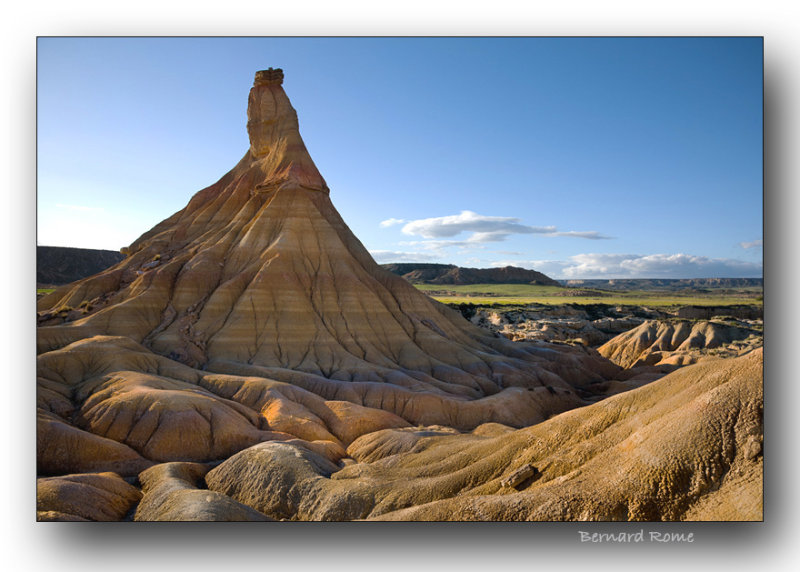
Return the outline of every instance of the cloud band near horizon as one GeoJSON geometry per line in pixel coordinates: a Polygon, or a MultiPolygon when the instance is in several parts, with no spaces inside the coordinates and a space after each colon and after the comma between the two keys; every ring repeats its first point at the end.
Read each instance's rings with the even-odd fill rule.
{"type": "Polygon", "coordinates": [[[571,256],[568,260],[535,260],[531,261],[509,260],[491,263],[492,267],[518,266],[539,271],[552,277],[565,279],[614,278],[708,278],[763,277],[763,264],[759,262],[751,262],[733,259],[713,258],[682,253],[641,255],[635,254],[606,254],[588,253],[571,256]]]}
{"type": "Polygon", "coordinates": [[[413,236],[420,236],[427,239],[438,239],[454,237],[462,233],[471,233],[465,240],[458,242],[477,243],[498,242],[506,240],[512,234],[536,234],[555,237],[571,237],[595,240],[610,239],[614,237],[604,235],[596,231],[560,231],[554,226],[534,226],[522,224],[521,219],[514,217],[502,217],[481,215],[472,211],[465,210],[456,215],[420,219],[408,221],[404,219],[391,218],[381,222],[380,226],[384,228],[396,225],[403,224],[402,233],[413,236]]]}

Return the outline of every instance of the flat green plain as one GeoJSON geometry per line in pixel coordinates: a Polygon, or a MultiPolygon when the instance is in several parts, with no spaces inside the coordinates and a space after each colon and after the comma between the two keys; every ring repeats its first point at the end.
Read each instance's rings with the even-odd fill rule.
{"type": "Polygon", "coordinates": [[[469,303],[477,305],[524,305],[535,304],[552,305],[575,304],[587,305],[596,304],[652,306],[659,307],[693,305],[698,306],[763,305],[763,291],[759,288],[747,288],[710,290],[706,292],[699,292],[691,290],[684,292],[653,290],[616,291],[593,289],[573,289],[554,286],[546,286],[523,284],[495,284],[449,285],[415,284],[415,287],[441,302],[449,304],[469,303]]]}

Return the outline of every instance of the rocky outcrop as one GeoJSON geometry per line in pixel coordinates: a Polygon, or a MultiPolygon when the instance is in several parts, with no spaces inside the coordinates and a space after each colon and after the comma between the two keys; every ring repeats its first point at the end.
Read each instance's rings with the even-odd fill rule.
{"type": "Polygon", "coordinates": [[[586,346],[512,341],[464,320],[459,313],[428,298],[403,279],[379,267],[335,211],[327,187],[300,138],[296,114],[283,90],[281,70],[259,71],[249,97],[247,123],[250,145],[242,160],[216,183],[196,194],[183,209],[155,226],[126,248],[126,258],[103,272],[60,288],[38,300],[37,403],[40,411],[37,459],[39,480],[39,510],[42,519],[231,520],[348,520],[366,518],[498,519],[683,518],[692,509],[702,519],[727,502],[729,491],[744,491],[752,502],[738,517],[755,518],[758,497],[751,488],[761,460],[753,440],[760,439],[760,365],[755,356],[686,368],[655,382],[589,406],[590,401],[610,394],[614,383],[636,385],[623,369],[586,346]],[[527,463],[538,470],[534,477],[508,480],[527,463]],[[137,475],[143,494],[119,476],[137,475]],[[705,505],[696,503],[712,491],[719,495],[705,505]],[[745,477],[723,480],[734,469],[745,477]]]}
{"type": "Polygon", "coordinates": [[[686,365],[707,357],[728,357],[741,355],[763,345],[762,331],[747,327],[741,323],[730,323],[719,321],[659,320],[649,320],[637,327],[614,338],[597,349],[599,353],[626,369],[635,367],[663,364],[686,365]]]}
{"type": "MultiPolygon", "coordinates": [[[[39,472],[46,474],[112,469],[131,476],[157,462],[221,460],[258,442],[300,439],[325,450],[321,453],[335,462],[344,455],[344,448],[362,435],[385,429],[421,424],[445,424],[464,431],[490,421],[520,427],[544,420],[554,414],[585,403],[574,388],[566,385],[554,373],[549,386],[529,388],[512,387],[482,398],[467,399],[438,392],[421,392],[379,383],[331,382],[317,376],[298,375],[291,384],[253,375],[218,374],[197,370],[155,354],[126,337],[97,336],[39,355],[40,427],[37,439],[39,472]]],[[[566,360],[561,365],[564,377],[580,374],[583,361],[578,348],[564,348],[577,356],[572,365],[566,360]]],[[[602,373],[611,378],[620,368],[595,358],[610,369],[602,373]]],[[[549,347],[531,348],[547,355],[549,347]]]]}
{"type": "MultiPolygon", "coordinates": [[[[510,472],[530,459],[542,470],[543,476],[518,493],[496,494],[499,484],[494,480],[436,501],[373,516],[385,520],[600,520],[721,520],[762,520],[763,463],[759,446],[763,438],[761,370],[763,363],[760,349],[737,360],[720,360],[684,368],[644,388],[616,396],[595,405],[561,415],[551,421],[517,432],[525,435],[525,441],[518,437],[517,453],[506,471],[510,472]],[[572,435],[572,441],[555,446],[562,434],[572,435]]],[[[515,440],[505,438],[508,447],[515,440]]]]}
{"type": "Polygon", "coordinates": [[[369,434],[354,442],[347,451],[359,462],[345,464],[344,469],[303,447],[286,443],[263,443],[240,452],[209,472],[206,479],[209,488],[275,518],[295,520],[347,520],[358,519],[409,520],[716,520],[720,510],[730,520],[761,520],[761,486],[763,426],[762,417],[761,349],[737,359],[711,361],[684,368],[644,387],[608,398],[597,404],[563,413],[539,424],[516,431],[497,425],[464,434],[441,428],[392,429],[369,434]]]}
{"type": "MultiPolygon", "coordinates": [[[[247,128],[251,145],[240,162],[216,183],[196,194],[185,208],[152,228],[124,250],[127,258],[103,272],[60,288],[38,300],[39,397],[51,428],[102,443],[122,446],[110,458],[147,463],[220,460],[262,441],[298,438],[308,441],[326,441],[343,448],[364,433],[411,424],[447,424],[464,431],[490,421],[521,427],[586,402],[574,390],[613,375],[619,369],[598,356],[572,349],[517,344],[464,321],[459,313],[427,297],[401,278],[379,267],[344,223],[330,201],[329,190],[300,138],[297,115],[284,91],[280,70],[259,71],[249,96],[247,128]]],[[[41,466],[54,473],[81,467],[75,452],[68,460],[44,443],[40,447],[41,466]]]]}
{"type": "Polygon", "coordinates": [[[499,333],[513,341],[572,341],[591,347],[598,347],[621,333],[637,327],[649,318],[667,317],[664,312],[647,308],[599,305],[590,306],[572,305],[549,306],[532,304],[522,309],[478,308],[472,311],[469,319],[475,324],[499,333]]]}

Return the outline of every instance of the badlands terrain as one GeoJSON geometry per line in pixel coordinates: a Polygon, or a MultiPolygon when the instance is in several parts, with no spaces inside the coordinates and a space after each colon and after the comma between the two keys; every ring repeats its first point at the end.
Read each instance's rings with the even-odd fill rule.
{"type": "MultiPolygon", "coordinates": [[[[760,307],[675,311],[636,306],[527,305],[517,308],[441,304],[398,274],[376,264],[333,207],[327,185],[302,143],[296,113],[284,91],[282,70],[258,71],[248,102],[249,149],[233,169],[123,250],[123,260],[90,276],[53,289],[37,301],[37,518],[44,521],[175,520],[261,521],[280,520],[758,520],[762,519],[763,363],[760,307]]],[[[464,280],[464,273],[450,268],[432,278],[450,286],[464,280]]],[[[524,283],[561,289],[542,274],[524,283]]]]}

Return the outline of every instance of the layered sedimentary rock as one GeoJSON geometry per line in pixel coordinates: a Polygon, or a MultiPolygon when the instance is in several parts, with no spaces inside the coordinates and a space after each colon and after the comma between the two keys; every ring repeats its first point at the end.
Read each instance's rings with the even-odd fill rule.
{"type": "Polygon", "coordinates": [[[641,324],[648,318],[667,317],[663,312],[637,307],[608,306],[600,305],[589,307],[577,305],[567,305],[555,306],[531,304],[523,309],[502,310],[494,308],[478,308],[473,310],[469,318],[471,322],[499,333],[515,341],[574,341],[590,347],[597,347],[620,334],[641,324]]]}
{"type": "Polygon", "coordinates": [[[299,134],[297,115],[283,90],[281,70],[258,72],[249,96],[247,128],[251,145],[239,163],[216,183],[196,194],[185,207],[147,232],[124,250],[127,258],[104,272],[60,288],[39,300],[40,405],[43,427],[63,441],[91,444],[90,451],[78,445],[57,457],[42,443],[39,466],[49,474],[78,469],[131,471],[153,462],[218,460],[261,441],[299,437],[344,447],[366,432],[412,424],[445,424],[465,431],[490,420],[521,427],[585,403],[583,386],[615,376],[618,366],[574,348],[515,343],[466,322],[458,313],[425,296],[401,278],[379,267],[340,217],[330,200],[328,186],[312,161],[299,134]]]}
{"type": "Polygon", "coordinates": [[[143,496],[136,509],[134,521],[266,521],[273,520],[261,513],[226,496],[219,493],[198,488],[209,468],[201,464],[175,462],[157,465],[143,472],[139,477],[142,487],[143,496]]]}
{"type": "Polygon", "coordinates": [[[598,348],[598,353],[625,368],[664,364],[687,365],[709,357],[734,357],[749,352],[763,344],[762,332],[739,322],[672,320],[649,320],[636,327],[610,340],[598,348]]]}
{"type": "Polygon", "coordinates": [[[69,475],[37,479],[37,519],[41,521],[87,521],[115,521],[123,519],[141,497],[140,491],[113,472],[101,472],[69,475]]]}
{"type": "MultiPolygon", "coordinates": [[[[126,258],[106,271],[56,290],[38,301],[37,454],[41,519],[223,520],[400,518],[475,519],[665,518],[708,517],[719,506],[731,511],[729,490],[752,492],[760,460],[760,355],[708,370],[701,364],[634,391],[585,407],[591,400],[610,394],[609,384],[630,382],[630,373],[588,348],[539,342],[516,343],[472,324],[376,264],[346,226],[330,201],[328,188],[300,138],[296,114],[283,90],[281,70],[258,72],[247,105],[250,146],[242,160],[216,183],[196,194],[185,207],[125,248],[126,258]]],[[[752,502],[735,517],[756,518],[752,502]]]]}
{"type": "Polygon", "coordinates": [[[272,517],[299,520],[645,520],[758,520],[762,518],[762,350],[757,350],[738,359],[712,361],[683,368],[651,384],[557,416],[535,426],[516,430],[490,423],[466,435],[440,428],[386,430],[363,436],[351,444],[347,454],[361,462],[340,469],[316,453],[283,443],[263,443],[238,453],[208,473],[206,481],[210,489],[229,496],[272,517]]]}

